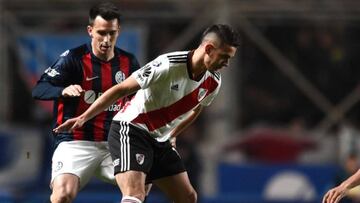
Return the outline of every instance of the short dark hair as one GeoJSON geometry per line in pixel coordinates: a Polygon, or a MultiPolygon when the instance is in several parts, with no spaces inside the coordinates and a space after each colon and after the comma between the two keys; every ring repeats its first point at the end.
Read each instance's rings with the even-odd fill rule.
{"type": "Polygon", "coordinates": [[[93,6],[91,8],[89,12],[89,25],[93,25],[94,21],[97,16],[101,16],[103,18],[108,21],[110,20],[117,19],[119,24],[120,24],[120,18],[121,16],[120,11],[113,3],[107,2],[103,2],[105,3],[100,3],[93,6]]]}
{"type": "Polygon", "coordinates": [[[222,24],[214,24],[206,29],[203,33],[202,36],[202,41],[206,35],[210,33],[214,33],[218,36],[221,41],[221,44],[227,44],[232,46],[237,47],[240,45],[240,36],[238,32],[228,25],[222,24]]]}

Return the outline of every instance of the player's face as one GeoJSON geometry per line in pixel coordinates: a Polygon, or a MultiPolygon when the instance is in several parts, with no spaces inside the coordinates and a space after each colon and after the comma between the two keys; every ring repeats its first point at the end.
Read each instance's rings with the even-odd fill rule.
{"type": "Polygon", "coordinates": [[[208,45],[211,46],[205,58],[205,64],[208,70],[211,71],[216,71],[221,69],[225,67],[228,67],[230,59],[234,57],[237,49],[238,48],[228,45],[225,44],[219,47],[215,47],[214,45],[208,45]]]}
{"type": "Polygon", "coordinates": [[[119,35],[120,28],[119,23],[117,19],[110,20],[108,21],[104,19],[100,16],[97,16],[94,21],[94,22],[92,26],[88,26],[88,32],[90,36],[92,39],[92,45],[93,53],[98,57],[103,60],[107,60],[111,59],[114,55],[114,49],[117,39],[119,35]]]}

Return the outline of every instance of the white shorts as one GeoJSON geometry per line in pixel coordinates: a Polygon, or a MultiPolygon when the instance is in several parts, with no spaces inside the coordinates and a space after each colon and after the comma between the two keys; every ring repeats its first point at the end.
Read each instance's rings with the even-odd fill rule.
{"type": "Polygon", "coordinates": [[[61,142],[54,152],[52,159],[52,169],[51,186],[55,177],[61,174],[69,173],[78,176],[80,180],[80,189],[84,187],[88,183],[90,179],[94,176],[104,181],[114,184],[117,184],[114,175],[114,169],[112,161],[109,150],[108,143],[105,141],[101,142],[87,141],[68,141],[66,142],[61,142]]]}

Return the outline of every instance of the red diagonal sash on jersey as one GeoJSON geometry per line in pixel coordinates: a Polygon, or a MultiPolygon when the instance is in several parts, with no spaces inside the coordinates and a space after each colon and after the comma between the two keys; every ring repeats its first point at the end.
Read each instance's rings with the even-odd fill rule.
{"type": "Polygon", "coordinates": [[[207,90],[205,97],[214,91],[219,84],[211,77],[209,77],[193,91],[176,102],[166,107],[148,112],[139,114],[133,121],[133,122],[146,125],[149,131],[153,131],[159,128],[172,121],[178,117],[186,113],[191,110],[197,105],[199,104],[198,98],[199,90],[202,88],[207,90]]]}

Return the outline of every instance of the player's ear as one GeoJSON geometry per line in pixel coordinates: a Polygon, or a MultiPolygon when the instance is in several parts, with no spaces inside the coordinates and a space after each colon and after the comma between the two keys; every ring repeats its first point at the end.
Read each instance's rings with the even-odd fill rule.
{"type": "Polygon", "coordinates": [[[93,37],[92,32],[92,26],[88,25],[87,27],[87,31],[90,37],[92,38],[93,37]]]}
{"type": "Polygon", "coordinates": [[[209,43],[208,42],[205,46],[205,53],[209,55],[214,48],[213,44],[209,43]]]}
{"type": "Polygon", "coordinates": [[[121,31],[121,26],[119,24],[118,29],[119,34],[121,31]]]}

